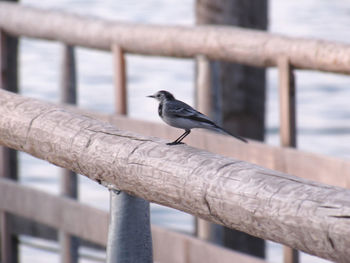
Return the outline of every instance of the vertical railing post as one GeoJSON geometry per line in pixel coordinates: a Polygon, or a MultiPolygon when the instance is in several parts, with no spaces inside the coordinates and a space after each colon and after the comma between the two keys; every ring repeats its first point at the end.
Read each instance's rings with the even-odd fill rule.
{"type": "MultiPolygon", "coordinates": [[[[295,80],[294,76],[293,69],[287,57],[281,57],[278,61],[279,80],[280,108],[280,143],[282,147],[296,147],[296,101],[295,80]]],[[[289,247],[285,246],[283,248],[284,259],[284,263],[299,263],[299,256],[298,251],[289,247]]]]}
{"type": "Polygon", "coordinates": [[[198,110],[206,115],[211,116],[212,106],[212,102],[211,81],[210,62],[205,55],[198,55],[196,58],[196,81],[195,85],[196,85],[195,89],[196,93],[196,107],[198,110]]]}
{"type": "MultiPolygon", "coordinates": [[[[69,45],[64,45],[62,53],[61,78],[61,103],[76,104],[77,99],[76,84],[76,69],[75,60],[74,47],[69,45]]],[[[78,254],[79,242],[77,237],[74,237],[62,231],[59,232],[60,248],[61,246],[60,252],[61,262],[68,263],[77,263],[79,258],[78,254]]],[[[78,199],[78,188],[77,175],[73,172],[66,169],[62,169],[61,182],[61,195],[69,198],[78,199]]]]}
{"type": "MultiPolygon", "coordinates": [[[[153,256],[150,222],[150,206],[148,201],[137,197],[132,196],[126,193],[111,189],[110,192],[110,220],[107,247],[107,263],[124,262],[153,262],[153,256]]],[[[122,115],[127,115],[127,98],[126,75],[126,69],[125,56],[123,50],[115,44],[112,48],[114,62],[116,103],[116,113],[122,115]]]]}
{"type": "Polygon", "coordinates": [[[295,84],[294,75],[292,67],[289,62],[288,58],[283,57],[278,60],[279,79],[280,93],[280,124],[281,122],[280,131],[280,138],[281,146],[286,147],[296,147],[296,124],[295,93],[295,84]]]}
{"type": "Polygon", "coordinates": [[[114,64],[114,72],[115,94],[115,101],[116,113],[122,115],[127,115],[127,96],[126,73],[126,65],[124,53],[122,49],[117,45],[113,45],[112,48],[114,64]]]}
{"type": "MultiPolygon", "coordinates": [[[[18,92],[18,64],[17,60],[18,44],[18,39],[7,35],[0,28],[0,88],[14,92],[18,92]]],[[[18,252],[18,238],[11,233],[10,215],[0,211],[0,231],[1,236],[0,243],[1,241],[0,261],[8,263],[16,263],[19,261],[18,252]]],[[[4,147],[0,147],[0,177],[16,180],[18,176],[17,172],[17,151],[4,147]]]]}

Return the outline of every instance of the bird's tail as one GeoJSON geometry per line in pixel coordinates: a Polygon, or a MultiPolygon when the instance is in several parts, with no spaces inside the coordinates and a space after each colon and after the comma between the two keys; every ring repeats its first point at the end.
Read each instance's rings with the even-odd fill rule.
{"type": "Polygon", "coordinates": [[[248,141],[244,138],[237,135],[231,133],[220,127],[216,125],[212,127],[212,130],[215,130],[220,132],[231,136],[242,141],[243,142],[248,143],[248,141]]]}

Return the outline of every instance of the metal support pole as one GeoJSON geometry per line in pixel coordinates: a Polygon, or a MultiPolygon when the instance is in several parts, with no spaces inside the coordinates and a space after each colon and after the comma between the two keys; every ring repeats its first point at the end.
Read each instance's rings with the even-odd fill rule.
{"type": "MultiPolygon", "coordinates": [[[[290,64],[288,58],[283,57],[278,60],[280,99],[280,138],[281,146],[286,147],[296,147],[296,112],[295,106],[296,102],[295,87],[295,81],[294,76],[293,69],[290,64]]],[[[299,263],[299,255],[298,251],[289,247],[283,246],[284,263],[299,263]]]]}
{"type": "Polygon", "coordinates": [[[108,236],[107,251],[107,263],[136,263],[140,262],[149,263],[153,262],[152,249],[152,244],[150,224],[150,209],[149,202],[143,199],[129,195],[126,193],[114,190],[110,190],[110,220],[108,236]]]}

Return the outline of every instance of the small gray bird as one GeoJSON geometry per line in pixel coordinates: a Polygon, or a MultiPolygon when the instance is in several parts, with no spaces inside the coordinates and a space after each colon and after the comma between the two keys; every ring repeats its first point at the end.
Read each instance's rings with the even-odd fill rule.
{"type": "Polygon", "coordinates": [[[153,98],[159,101],[158,113],[161,119],[166,123],[171,126],[185,130],[185,132],[173,142],[166,144],[171,145],[182,144],[182,140],[190,133],[192,128],[201,128],[218,131],[232,136],[246,143],[248,142],[243,138],[239,136],[231,134],[220,127],[203,114],[197,111],[187,104],[181,101],[175,99],[173,95],[167,91],[161,90],[153,95],[147,96],[153,98]]]}

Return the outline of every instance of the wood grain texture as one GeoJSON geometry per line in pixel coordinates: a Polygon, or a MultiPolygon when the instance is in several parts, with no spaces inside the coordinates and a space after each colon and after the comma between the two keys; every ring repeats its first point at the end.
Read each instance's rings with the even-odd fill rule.
{"type": "Polygon", "coordinates": [[[111,125],[83,115],[79,115],[61,107],[0,90],[0,144],[26,152],[57,165],[73,170],[86,176],[93,180],[109,183],[126,192],[156,203],[175,208],[210,221],[266,239],[272,240],[315,255],[340,262],[346,262],[350,255],[350,190],[318,183],[263,168],[246,162],[197,149],[186,145],[168,146],[163,140],[118,129],[111,125]]]}
{"type": "Polygon", "coordinates": [[[278,57],[282,55],[287,56],[294,67],[350,74],[350,45],[313,39],[293,38],[275,34],[271,34],[256,30],[241,29],[236,27],[214,26],[202,26],[196,27],[148,25],[125,23],[95,18],[84,17],[61,12],[27,7],[22,5],[15,5],[7,3],[0,3],[0,27],[12,34],[58,41],[90,48],[109,50],[112,44],[118,44],[125,52],[149,55],[183,57],[193,57],[199,54],[203,54],[212,59],[235,62],[253,66],[263,67],[276,66],[278,57]]]}
{"type": "MultiPolygon", "coordinates": [[[[105,247],[106,245],[108,229],[108,212],[80,203],[74,200],[49,194],[45,192],[14,183],[8,180],[0,180],[0,193],[7,198],[0,198],[0,209],[22,216],[22,218],[17,218],[11,222],[16,228],[18,234],[33,234],[33,228],[41,228],[41,233],[36,232],[42,238],[58,239],[51,229],[48,231],[43,229],[44,225],[57,228],[80,237],[83,237],[100,246],[105,247]],[[35,220],[37,223],[23,221],[23,217],[35,220]],[[40,203],[42,209],[38,209],[38,203],[40,203]]],[[[153,251],[155,262],[178,263],[205,262],[209,263],[222,262],[263,263],[264,261],[215,246],[183,234],[174,232],[157,226],[152,226],[153,251]]]]}
{"type": "MultiPolygon", "coordinates": [[[[339,158],[335,158],[314,153],[305,152],[291,148],[281,148],[249,140],[249,144],[243,144],[231,137],[200,130],[194,130],[184,141],[189,145],[215,153],[253,163],[271,169],[290,174],[307,179],[344,188],[350,188],[350,161],[339,158]]],[[[83,114],[104,121],[108,122],[122,129],[140,133],[147,136],[155,136],[170,140],[182,133],[181,130],[170,127],[160,123],[128,118],[121,116],[112,115],[90,112],[83,110],[65,106],[76,113],[83,114]]]]}

